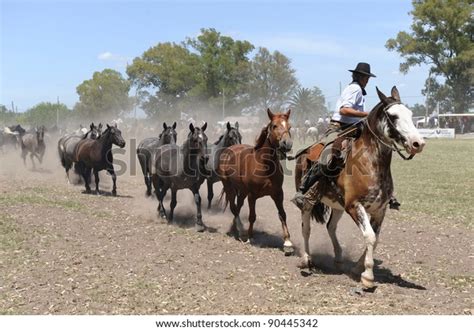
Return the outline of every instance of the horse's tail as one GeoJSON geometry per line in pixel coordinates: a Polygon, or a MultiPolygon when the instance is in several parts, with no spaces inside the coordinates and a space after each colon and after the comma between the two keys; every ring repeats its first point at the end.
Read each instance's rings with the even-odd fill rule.
{"type": "Polygon", "coordinates": [[[326,223],[325,216],[326,212],[330,209],[327,206],[320,202],[317,202],[313,207],[311,213],[311,218],[315,220],[317,223],[321,223],[322,224],[326,223]]]}

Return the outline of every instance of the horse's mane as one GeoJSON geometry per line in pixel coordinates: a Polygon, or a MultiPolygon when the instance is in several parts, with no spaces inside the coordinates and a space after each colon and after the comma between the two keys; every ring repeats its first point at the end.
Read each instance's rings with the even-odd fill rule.
{"type": "Polygon", "coordinates": [[[224,135],[221,135],[215,143],[214,141],[214,145],[218,145],[221,141],[223,139],[224,135]]]}
{"type": "Polygon", "coordinates": [[[268,133],[268,129],[269,127],[267,124],[267,126],[263,128],[260,134],[256,140],[256,143],[254,147],[254,150],[257,150],[261,148],[264,144],[267,138],[268,133]]]}
{"type": "MultiPolygon", "coordinates": [[[[373,109],[369,112],[369,114],[366,119],[368,120],[364,121],[364,125],[367,126],[367,123],[370,123],[372,125],[377,121],[380,115],[380,114],[386,105],[381,101],[375,105],[373,109]]],[[[392,97],[388,97],[389,102],[398,102],[392,97]]]]}

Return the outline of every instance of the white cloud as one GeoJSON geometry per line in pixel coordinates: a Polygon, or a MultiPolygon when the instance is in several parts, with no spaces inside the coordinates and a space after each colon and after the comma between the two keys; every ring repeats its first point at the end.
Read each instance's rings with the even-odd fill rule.
{"type": "Polygon", "coordinates": [[[99,60],[104,61],[108,61],[114,64],[115,67],[119,69],[123,69],[126,67],[127,63],[131,61],[131,59],[125,56],[119,55],[120,54],[115,54],[109,51],[106,51],[101,53],[97,56],[98,61],[99,60]]]}
{"type": "Polygon", "coordinates": [[[103,52],[98,55],[98,59],[101,60],[108,60],[112,59],[113,55],[111,52],[103,52]]]}

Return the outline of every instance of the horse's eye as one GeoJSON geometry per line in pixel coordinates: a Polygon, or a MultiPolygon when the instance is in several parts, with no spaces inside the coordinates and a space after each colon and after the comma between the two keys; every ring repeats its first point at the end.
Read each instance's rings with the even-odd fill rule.
{"type": "Polygon", "coordinates": [[[277,127],[277,125],[273,125],[273,126],[274,131],[277,127]]]}

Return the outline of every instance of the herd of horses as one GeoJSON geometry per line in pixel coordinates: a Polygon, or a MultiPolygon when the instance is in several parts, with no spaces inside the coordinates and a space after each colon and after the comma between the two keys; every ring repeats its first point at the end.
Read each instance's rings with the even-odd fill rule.
{"type": "MultiPolygon", "coordinates": [[[[227,123],[225,131],[215,143],[209,145],[206,133],[207,123],[201,126],[189,125],[187,136],[182,145],[177,143],[176,123],[170,126],[164,123],[162,133],[157,137],[146,138],[139,143],[136,154],[143,173],[146,196],[157,196],[159,216],[172,222],[177,202],[177,190],[188,189],[193,193],[196,210],[196,229],[201,232],[207,230],[202,218],[200,188],[206,180],[208,189],[208,208],[212,207],[213,183],[222,181],[223,188],[220,199],[233,213],[232,233],[243,241],[252,240],[254,224],[256,220],[256,200],[265,196],[270,196],[277,209],[283,232],[283,249],[286,254],[293,254],[294,248],[286,222],[283,184],[284,176],[281,160],[286,158],[292,147],[290,116],[292,112],[274,113],[268,108],[268,123],[261,131],[254,145],[243,145],[238,123],[227,123]],[[240,218],[240,212],[246,198],[249,206],[249,227],[245,230],[240,218]],[[169,212],[164,205],[164,199],[168,191],[172,191],[169,212]]],[[[362,232],[366,249],[351,272],[359,276],[364,286],[369,288],[374,286],[373,255],[389,200],[393,192],[393,184],[390,168],[393,151],[403,156],[402,149],[410,155],[407,159],[422,151],[425,143],[413,124],[411,111],[401,103],[398,90],[394,87],[388,97],[377,89],[380,102],[375,106],[366,119],[359,123],[360,135],[345,141],[347,157],[343,168],[336,176],[319,180],[314,188],[319,194],[320,202],[301,211],[304,246],[303,267],[311,267],[309,244],[311,218],[327,224],[327,228],[334,250],[336,267],[342,267],[342,250],[336,235],[337,224],[344,212],[348,213],[362,232]]],[[[112,194],[117,195],[116,178],[113,165],[112,144],[124,148],[125,142],[117,125],[107,126],[104,131],[102,125],[96,126],[92,123],[89,129],[62,136],[58,142],[58,151],[61,162],[67,175],[72,168],[82,176],[87,193],[91,192],[90,183],[92,171],[95,177],[96,193],[100,193],[98,171],[105,170],[112,176],[113,183],[112,194]]],[[[316,143],[299,152],[296,157],[295,182],[297,189],[303,176],[318,158],[326,146],[316,143]]],[[[22,144],[30,146],[28,150],[41,158],[41,135],[22,134],[22,144]]]]}

